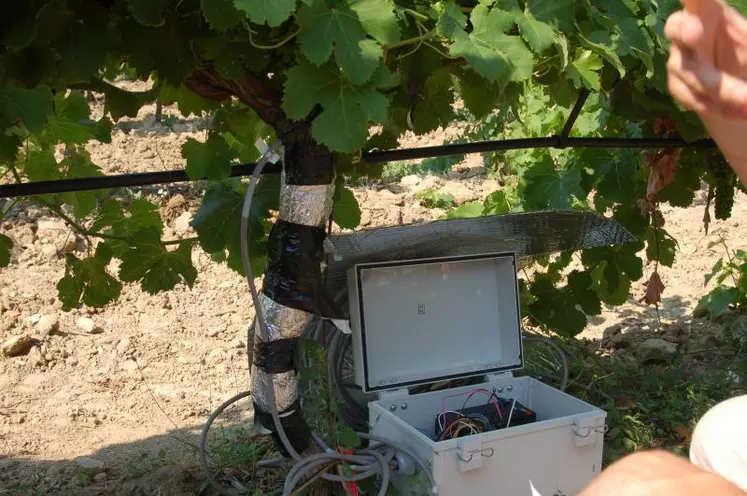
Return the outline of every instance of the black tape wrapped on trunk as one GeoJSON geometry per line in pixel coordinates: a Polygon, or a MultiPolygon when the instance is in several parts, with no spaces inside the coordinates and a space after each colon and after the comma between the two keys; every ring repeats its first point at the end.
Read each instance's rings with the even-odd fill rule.
{"type": "Polygon", "coordinates": [[[323,243],[326,236],[324,227],[311,227],[279,220],[273,227],[268,240],[268,264],[265,271],[263,293],[279,304],[329,318],[333,318],[337,316],[323,288],[320,263],[324,255],[323,243]]]}
{"type": "MultiPolygon", "coordinates": [[[[310,429],[303,415],[298,398],[292,405],[285,410],[279,413],[281,424],[293,448],[299,453],[304,451],[310,446],[311,433],[310,429]],[[287,414],[290,410],[294,413],[287,414]]],[[[275,428],[274,422],[270,413],[263,412],[254,402],[255,422],[259,423],[264,428],[272,432],[272,437],[278,449],[283,457],[289,458],[290,454],[283,444],[275,428]]]]}
{"type": "Polygon", "coordinates": [[[255,340],[253,354],[258,367],[268,373],[274,374],[278,374],[291,371],[297,371],[295,360],[298,338],[290,338],[267,342],[259,340],[255,340]]]}

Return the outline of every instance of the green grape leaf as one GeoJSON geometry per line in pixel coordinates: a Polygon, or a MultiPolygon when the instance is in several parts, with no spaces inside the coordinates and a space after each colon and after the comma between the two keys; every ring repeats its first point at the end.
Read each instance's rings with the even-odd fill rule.
{"type": "Polygon", "coordinates": [[[50,89],[42,86],[30,90],[14,87],[0,86],[0,129],[4,130],[6,128],[18,125],[23,125],[32,133],[39,133],[47,122],[52,106],[53,98],[50,89]]]}
{"type": "Polygon", "coordinates": [[[705,311],[714,317],[719,317],[728,311],[730,306],[740,300],[740,294],[738,288],[719,286],[700,299],[696,307],[695,314],[705,311]]]}
{"type": "Polygon", "coordinates": [[[629,55],[640,59],[646,67],[648,72],[648,77],[654,73],[653,61],[654,49],[653,41],[643,23],[634,17],[628,17],[616,20],[616,31],[620,34],[616,44],[616,52],[622,56],[629,55]]]}
{"type": "Polygon", "coordinates": [[[577,88],[585,87],[591,90],[599,91],[601,87],[600,82],[600,76],[599,72],[603,66],[603,62],[599,56],[590,50],[577,50],[574,59],[571,63],[568,72],[576,87],[577,88]]]}
{"type": "Polygon", "coordinates": [[[476,72],[492,81],[522,81],[531,78],[534,61],[532,53],[523,42],[521,37],[503,34],[513,23],[513,14],[496,9],[489,10],[485,5],[481,4],[473,9],[470,19],[474,30],[468,34],[461,32],[455,33],[455,40],[449,49],[452,56],[465,58],[476,72]]]}
{"type": "Polygon", "coordinates": [[[541,324],[555,331],[564,336],[572,337],[583,331],[587,323],[586,315],[581,311],[575,308],[574,297],[569,288],[557,289],[551,280],[544,278],[538,277],[530,287],[530,291],[535,300],[529,306],[530,316],[541,324]]]}
{"type": "Polygon", "coordinates": [[[575,18],[576,3],[575,0],[528,0],[526,3],[526,10],[533,14],[535,18],[541,21],[552,25],[562,30],[567,32],[572,29],[575,18]]]}
{"type": "Polygon", "coordinates": [[[467,108],[476,119],[482,119],[491,113],[495,108],[500,95],[499,89],[496,84],[490,82],[473,71],[462,71],[458,73],[459,83],[459,92],[467,108]]]}
{"type": "Polygon", "coordinates": [[[604,262],[592,270],[592,277],[597,294],[602,302],[611,305],[622,305],[627,301],[630,293],[631,285],[630,279],[626,275],[622,275],[613,281],[617,284],[616,290],[612,290],[607,278],[608,271],[607,264],[604,262]]]}
{"type": "Polygon", "coordinates": [[[6,267],[10,264],[11,258],[11,253],[13,246],[13,241],[8,237],[0,233],[0,268],[6,267]]]}
{"type": "Polygon", "coordinates": [[[347,229],[354,229],[361,223],[361,212],[360,207],[356,198],[351,190],[343,187],[338,189],[333,212],[333,220],[340,228],[347,229]]]}
{"type": "Polygon", "coordinates": [[[658,199],[661,202],[667,202],[674,207],[680,207],[685,208],[690,206],[694,201],[696,192],[700,189],[700,178],[697,170],[693,167],[684,166],[681,162],[672,181],[659,192],[658,199]]]}
{"type": "Polygon", "coordinates": [[[359,150],[366,142],[368,135],[368,121],[381,122],[386,121],[388,102],[385,96],[377,91],[373,85],[380,82],[374,77],[367,87],[354,87],[332,67],[328,65],[317,67],[301,60],[299,65],[289,70],[286,81],[283,108],[289,117],[296,120],[304,118],[318,102],[325,109],[315,120],[312,126],[312,133],[316,140],[335,151],[349,153],[359,150]]]}
{"type": "Polygon", "coordinates": [[[602,313],[601,301],[596,293],[590,272],[574,270],[568,276],[567,281],[568,287],[574,298],[578,304],[583,310],[586,315],[598,315],[602,313]]]}
{"type": "Polygon", "coordinates": [[[102,307],[118,298],[122,289],[122,284],[107,272],[106,268],[114,255],[108,243],[99,243],[94,255],[84,259],[79,259],[72,254],[66,254],[66,260],[65,273],[62,279],[57,283],[58,296],[65,312],[79,307],[83,304],[92,307],[102,307]]]}
{"type": "Polygon", "coordinates": [[[252,22],[259,24],[263,24],[267,23],[270,27],[277,27],[287,20],[294,11],[296,7],[296,0],[234,0],[235,7],[246,14],[252,22]]]}
{"type": "Polygon", "coordinates": [[[178,88],[172,87],[166,84],[163,84],[160,91],[160,98],[163,105],[166,106],[176,103],[180,114],[184,117],[189,117],[190,115],[201,116],[203,112],[214,110],[219,106],[216,102],[207,100],[201,97],[185,86],[183,85],[178,88]]]}
{"type": "Polygon", "coordinates": [[[196,180],[204,178],[216,180],[227,178],[230,174],[230,161],[235,158],[235,154],[229,147],[224,138],[215,133],[211,133],[205,143],[201,143],[192,138],[188,138],[182,147],[182,155],[186,160],[187,164],[186,169],[187,174],[191,179],[196,180]]]}
{"type": "Polygon", "coordinates": [[[123,117],[137,118],[140,108],[146,104],[155,101],[159,94],[159,90],[156,86],[150,90],[139,92],[132,92],[124,90],[103,81],[99,81],[93,84],[95,90],[105,93],[105,110],[110,113],[112,118],[116,121],[123,117]]]}
{"type": "Polygon", "coordinates": [[[356,431],[351,427],[347,425],[342,425],[339,430],[338,435],[338,444],[344,448],[351,449],[356,449],[361,445],[361,441],[360,437],[356,431]]]}
{"type": "Polygon", "coordinates": [[[451,71],[444,68],[436,71],[429,75],[415,105],[415,109],[411,113],[412,130],[419,135],[435,130],[440,126],[447,127],[454,118],[453,104],[454,100],[454,92],[452,88],[452,80],[451,71]]]}
{"type": "Polygon", "coordinates": [[[522,36],[529,46],[533,49],[535,53],[542,53],[555,43],[555,33],[552,26],[544,22],[537,20],[528,10],[523,14],[516,15],[516,20],[522,36]]]}
{"type": "Polygon", "coordinates": [[[604,59],[616,69],[621,79],[627,73],[626,69],[619,56],[610,45],[609,34],[603,31],[597,31],[586,34],[579,30],[578,35],[583,45],[596,53],[604,59]]]}
{"type": "Polygon", "coordinates": [[[652,261],[659,261],[663,266],[672,267],[675,260],[676,252],[676,242],[662,229],[649,228],[646,234],[646,241],[647,245],[646,254],[648,259],[652,261]]]}
{"type": "Polygon", "coordinates": [[[21,142],[20,138],[14,134],[10,135],[0,132],[0,163],[7,162],[14,162],[17,156],[21,142]]]}
{"type": "Polygon", "coordinates": [[[233,0],[201,0],[201,8],[205,18],[212,28],[218,31],[226,31],[238,25],[241,20],[239,11],[235,8],[233,0]]]}
{"type": "Polygon", "coordinates": [[[161,27],[165,22],[163,15],[164,11],[172,2],[172,0],[127,0],[128,9],[133,18],[143,25],[151,27],[161,27]]]}
{"type": "Polygon", "coordinates": [[[491,193],[485,200],[483,214],[486,215],[497,215],[511,212],[516,202],[512,202],[512,198],[510,198],[508,193],[503,189],[491,193]]]}
{"type": "Polygon", "coordinates": [[[73,121],[80,121],[89,119],[90,115],[90,106],[84,95],[78,91],[74,91],[66,96],[64,92],[58,92],[54,99],[55,110],[55,114],[58,118],[73,121]]]}
{"type": "Polygon", "coordinates": [[[578,169],[557,170],[551,158],[546,155],[543,160],[526,171],[525,176],[526,185],[524,191],[525,200],[534,208],[540,209],[548,207],[552,209],[566,209],[572,206],[573,197],[582,198],[586,196],[581,186],[581,173],[578,169]]]}
{"type": "Polygon", "coordinates": [[[315,0],[312,4],[301,6],[295,18],[301,29],[298,39],[302,50],[310,62],[318,66],[326,62],[334,51],[337,63],[350,81],[357,85],[365,84],[373,75],[383,54],[381,47],[374,41],[366,38],[366,33],[358,18],[357,13],[347,6],[328,7],[324,0],[315,0]]]}
{"type": "Polygon", "coordinates": [[[397,16],[394,11],[395,7],[394,3],[390,0],[352,0],[349,5],[351,10],[357,14],[358,19],[366,33],[371,36],[380,43],[384,45],[394,44],[400,41],[400,34],[397,16]]]}
{"type": "Polygon", "coordinates": [[[47,181],[60,178],[61,174],[52,149],[36,151],[30,152],[25,163],[23,170],[27,177],[32,181],[47,181]]]}
{"type": "Polygon", "coordinates": [[[467,17],[462,11],[460,7],[452,0],[449,0],[443,3],[443,9],[438,19],[436,26],[436,34],[441,37],[449,38],[453,37],[456,33],[461,31],[466,27],[467,21],[467,17]]]}
{"type": "MultiPolygon", "coordinates": [[[[120,238],[132,238],[140,229],[151,228],[156,229],[160,235],[163,230],[163,221],[156,207],[150,201],[140,198],[132,201],[128,207],[128,216],[124,212],[120,203],[116,200],[110,199],[104,200],[95,218],[91,229],[95,232],[101,232],[108,235],[120,238]]],[[[108,240],[115,256],[119,257],[129,249],[129,240],[108,240]]]]}
{"type": "Polygon", "coordinates": [[[627,277],[628,281],[640,279],[643,275],[643,261],[637,256],[637,252],[641,247],[642,243],[635,243],[619,247],[601,247],[584,250],[582,257],[582,261],[585,267],[592,268],[603,266],[603,270],[602,275],[607,285],[607,290],[611,293],[615,293],[624,280],[623,276],[627,277]]]}
{"type": "Polygon", "coordinates": [[[76,122],[60,119],[51,115],[42,133],[43,139],[53,145],[61,143],[74,144],[86,144],[92,137],[92,133],[88,128],[76,122]]]}
{"type": "Polygon", "coordinates": [[[113,127],[111,120],[107,116],[103,116],[100,120],[90,124],[88,126],[89,129],[93,138],[102,143],[111,144],[111,134],[113,127]]]}
{"type": "Polygon", "coordinates": [[[643,236],[646,232],[649,222],[648,216],[644,216],[638,206],[634,204],[621,204],[614,207],[613,218],[617,221],[634,236],[638,237],[643,236]]]}
{"type": "Polygon", "coordinates": [[[119,268],[119,278],[126,282],[140,282],[143,290],[151,294],[173,289],[178,284],[182,282],[191,288],[197,278],[197,271],[192,262],[191,257],[193,242],[187,241],[180,243],[177,249],[172,251],[168,250],[161,240],[160,230],[150,227],[138,230],[133,237],[131,248],[121,256],[122,263],[119,268]]]}
{"type": "MultiPolygon", "coordinates": [[[[230,268],[243,275],[244,271],[241,256],[240,232],[241,228],[241,214],[243,202],[243,191],[238,191],[225,183],[213,183],[208,189],[203,199],[203,203],[193,219],[193,227],[197,233],[200,244],[206,252],[212,254],[228,252],[227,263],[230,268]]],[[[261,219],[268,217],[270,209],[277,209],[280,190],[279,178],[275,176],[263,176],[257,183],[251,209],[248,230],[250,260],[253,273],[258,276],[264,269],[266,253],[266,228],[261,219]]]]}
{"type": "Polygon", "coordinates": [[[483,214],[484,207],[482,203],[478,201],[474,201],[470,202],[467,202],[457,207],[452,209],[447,212],[447,218],[451,219],[462,218],[472,218],[481,217],[483,214]]]}
{"type": "MultiPolygon", "coordinates": [[[[101,177],[103,174],[98,166],[91,161],[90,155],[83,147],[77,147],[70,154],[65,157],[59,165],[59,169],[66,171],[62,179],[67,179],[101,177]]],[[[103,195],[106,191],[80,191],[59,194],[59,198],[65,203],[72,206],[76,219],[81,219],[87,216],[96,209],[98,198],[103,195]]]]}
{"type": "Polygon", "coordinates": [[[610,168],[604,174],[598,186],[598,193],[607,200],[615,202],[625,203],[636,197],[639,187],[637,179],[639,161],[637,156],[628,150],[621,152],[621,156],[609,155],[612,159],[609,163],[610,168]]]}

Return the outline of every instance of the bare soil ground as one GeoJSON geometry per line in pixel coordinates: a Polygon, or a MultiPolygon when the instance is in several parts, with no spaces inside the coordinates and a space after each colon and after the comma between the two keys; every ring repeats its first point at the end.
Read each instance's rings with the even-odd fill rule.
{"type": "MultiPolygon", "coordinates": [[[[62,312],[54,288],[64,270],[64,252],[85,250],[85,242],[42,210],[27,206],[0,227],[16,244],[11,265],[0,271],[0,343],[14,336],[29,335],[35,340],[28,355],[0,359],[0,494],[22,487],[34,494],[194,494],[201,482],[192,447],[209,412],[227,398],[249,387],[245,332],[253,314],[245,282],[225,266],[213,262],[197,248],[193,255],[200,274],[194,289],[180,287],[170,293],[152,296],[131,285],[125,289],[120,300],[104,309],[62,312]]],[[[662,322],[688,325],[696,300],[706,292],[702,278],[724,253],[706,246],[721,233],[731,248],[743,247],[747,232],[747,199],[738,196],[731,221],[712,223],[709,236],[704,233],[702,221],[704,202],[702,194],[693,208],[665,210],[666,227],[681,246],[674,267],[660,269],[666,288],[660,312],[662,322]]],[[[356,189],[362,207],[364,228],[432,220],[444,212],[420,206],[413,196],[425,187],[437,187],[454,195],[458,202],[483,198],[498,187],[481,169],[479,157],[471,157],[442,176],[404,177],[399,183],[356,189]]],[[[115,128],[111,145],[90,144],[91,158],[109,174],[184,168],[180,147],[188,137],[205,139],[201,122],[177,120],[171,127],[154,123],[152,106],[143,109],[138,119],[122,122],[115,128]]],[[[160,198],[171,238],[195,235],[188,224],[199,202],[197,186],[179,185],[148,189],[146,193],[160,198]]],[[[593,321],[583,336],[600,341],[604,330],[616,324],[646,329],[658,327],[656,311],[636,302],[644,288],[638,283],[627,305],[607,310],[593,321]]],[[[405,147],[443,142],[443,131],[419,140],[407,139],[405,147]]],[[[233,422],[252,418],[247,402],[233,414],[233,422]]],[[[166,108],[163,115],[177,114],[176,109],[166,108]]]]}

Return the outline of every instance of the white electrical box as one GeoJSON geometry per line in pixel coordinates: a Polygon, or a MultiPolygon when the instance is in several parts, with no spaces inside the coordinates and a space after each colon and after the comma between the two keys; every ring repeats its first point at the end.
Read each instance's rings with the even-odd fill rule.
{"type": "MultiPolygon", "coordinates": [[[[512,371],[522,369],[524,361],[521,333],[516,257],[513,252],[455,257],[357,264],[348,271],[348,282],[356,384],[367,393],[378,393],[378,399],[368,404],[371,433],[406,445],[430,466],[440,496],[573,496],[582,490],[601,470],[606,412],[530,377],[514,377],[512,371]],[[484,377],[482,384],[410,395],[407,387],[469,377],[484,377]],[[453,412],[477,411],[469,417],[484,422],[485,429],[455,427],[460,417],[453,412]],[[497,428],[491,429],[489,420],[495,420],[497,428]]],[[[427,494],[428,480],[423,474],[407,475],[392,474],[401,494],[427,494]]]]}

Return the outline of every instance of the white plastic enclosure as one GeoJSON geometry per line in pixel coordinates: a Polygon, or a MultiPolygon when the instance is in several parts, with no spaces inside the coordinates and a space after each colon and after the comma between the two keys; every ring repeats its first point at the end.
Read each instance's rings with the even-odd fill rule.
{"type": "Polygon", "coordinates": [[[447,258],[361,264],[352,268],[349,274],[351,324],[356,365],[356,382],[366,392],[383,390],[516,369],[523,366],[515,254],[489,254],[447,258]]]}
{"type": "MultiPolygon", "coordinates": [[[[521,335],[516,258],[511,252],[479,255],[359,264],[348,271],[348,282],[356,382],[365,392],[378,392],[379,399],[368,404],[371,433],[406,445],[430,466],[441,496],[533,496],[532,487],[542,496],[572,496],[579,492],[601,471],[606,412],[530,377],[513,378],[512,371],[522,368],[524,361],[521,335]],[[515,399],[537,413],[536,422],[442,441],[435,441],[434,420],[438,412],[485,404],[485,396],[475,395],[465,404],[466,395],[478,386],[509,400],[515,399]],[[484,376],[484,384],[409,395],[408,386],[471,376],[484,376]]],[[[401,494],[427,494],[426,477],[393,475],[401,494]]]]}

